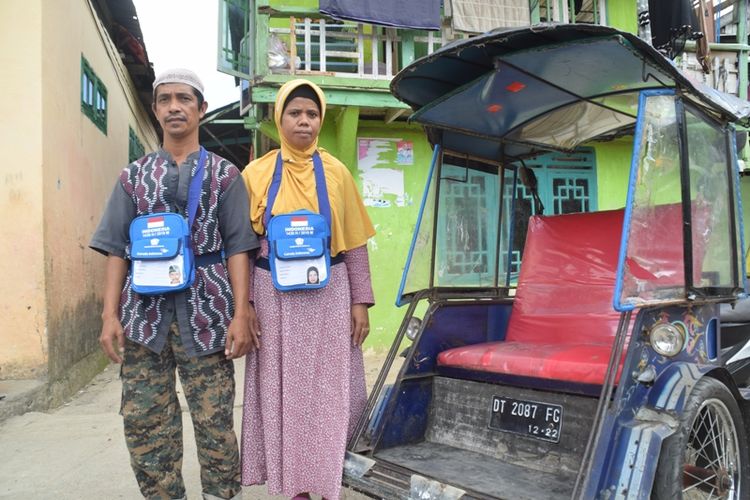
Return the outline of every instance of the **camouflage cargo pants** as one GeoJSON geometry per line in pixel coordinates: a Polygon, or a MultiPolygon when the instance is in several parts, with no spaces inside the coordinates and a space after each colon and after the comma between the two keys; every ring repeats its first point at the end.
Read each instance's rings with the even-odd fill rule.
{"type": "Polygon", "coordinates": [[[161,353],[157,354],[134,342],[126,341],[124,357],[121,370],[122,386],[121,414],[124,420],[124,429],[132,466],[142,494],[149,499],[179,499],[185,497],[185,489],[181,472],[183,451],[181,410],[176,391],[175,367],[179,374],[194,426],[204,497],[228,499],[241,496],[239,451],[233,425],[233,407],[235,391],[233,362],[226,359],[222,352],[196,358],[189,358],[184,351],[176,325],[172,325],[167,343],[161,353]]]}

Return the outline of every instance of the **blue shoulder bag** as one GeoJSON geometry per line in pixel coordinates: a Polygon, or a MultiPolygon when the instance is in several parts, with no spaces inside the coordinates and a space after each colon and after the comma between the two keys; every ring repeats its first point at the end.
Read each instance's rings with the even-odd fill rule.
{"type": "Polygon", "coordinates": [[[271,216],[271,211],[281,183],[283,161],[280,152],[277,157],[277,161],[269,191],[267,206],[264,218],[269,246],[269,264],[274,287],[282,291],[318,289],[327,286],[330,276],[330,262],[331,214],[323,166],[317,150],[313,155],[313,163],[317,194],[320,213],[304,210],[271,216]]]}
{"type": "Polygon", "coordinates": [[[191,286],[195,278],[195,258],[191,242],[191,230],[195,217],[200,198],[204,167],[207,155],[206,150],[201,146],[196,172],[191,181],[188,194],[187,218],[177,213],[169,212],[148,214],[137,217],[132,222],[129,229],[132,288],[134,292],[144,295],[157,295],[185,290],[191,286]]]}

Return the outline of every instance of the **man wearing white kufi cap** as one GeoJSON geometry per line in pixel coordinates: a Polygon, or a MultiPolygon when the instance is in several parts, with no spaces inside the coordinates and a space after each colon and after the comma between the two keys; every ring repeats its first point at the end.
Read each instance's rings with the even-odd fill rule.
{"type": "MultiPolygon", "coordinates": [[[[122,394],[121,410],[131,463],[142,494],[147,498],[185,498],[185,489],[181,473],[182,451],[181,409],[177,397],[174,372],[178,371],[194,424],[204,499],[242,498],[237,438],[233,427],[234,371],[233,360],[258,347],[257,322],[248,301],[249,277],[249,253],[260,245],[250,225],[247,191],[236,167],[223,158],[207,151],[199,145],[199,124],[207,109],[201,79],[192,71],[178,68],[165,71],[154,80],[152,109],[163,130],[162,148],[137,160],[122,170],[89,247],[107,256],[100,343],[108,358],[121,364],[122,394]],[[190,271],[166,259],[143,260],[133,249],[138,237],[135,220],[148,220],[149,230],[165,239],[161,222],[174,212],[183,215],[182,230],[195,259],[190,271]],[[184,269],[184,280],[175,280],[172,269],[184,269]],[[153,288],[146,292],[141,288],[143,281],[153,288]]],[[[146,245],[159,245],[159,239],[152,236],[146,245]]]]}

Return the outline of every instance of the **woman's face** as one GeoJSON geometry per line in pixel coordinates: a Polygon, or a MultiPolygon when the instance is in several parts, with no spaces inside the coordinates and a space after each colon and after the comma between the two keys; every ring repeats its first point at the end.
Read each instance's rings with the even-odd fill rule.
{"type": "Polygon", "coordinates": [[[308,271],[308,283],[318,283],[318,274],[316,270],[312,269],[308,271]]]}
{"type": "Polygon", "coordinates": [[[290,145],[296,149],[303,150],[307,148],[317,139],[321,124],[321,119],[320,112],[317,105],[313,100],[303,97],[296,97],[289,101],[281,116],[281,132],[290,145]]]}

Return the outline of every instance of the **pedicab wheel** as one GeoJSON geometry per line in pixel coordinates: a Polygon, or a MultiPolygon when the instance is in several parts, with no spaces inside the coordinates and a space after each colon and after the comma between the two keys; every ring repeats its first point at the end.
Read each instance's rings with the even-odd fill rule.
{"type": "Polygon", "coordinates": [[[750,488],[747,483],[750,478],[746,434],[742,416],[735,398],[726,386],[716,379],[705,377],[696,384],[691,393],[677,431],[665,441],[659,460],[651,499],[663,500],[670,499],[750,499],[750,488]]]}

